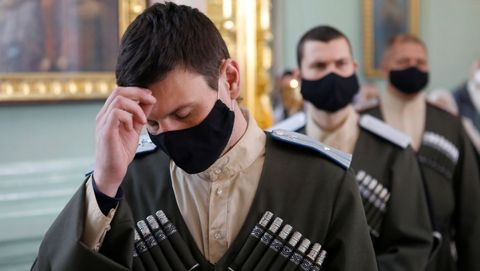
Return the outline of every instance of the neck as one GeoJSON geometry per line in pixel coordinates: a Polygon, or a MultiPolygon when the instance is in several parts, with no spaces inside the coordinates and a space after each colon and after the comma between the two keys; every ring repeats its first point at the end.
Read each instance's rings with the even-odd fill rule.
{"type": "Polygon", "coordinates": [[[247,129],[248,125],[247,121],[236,101],[233,101],[234,105],[233,104],[234,109],[233,110],[235,115],[234,124],[232,131],[232,133],[226,147],[222,154],[222,155],[229,151],[233,146],[235,146],[245,133],[247,129]]]}
{"type": "Polygon", "coordinates": [[[414,99],[423,92],[420,92],[413,94],[406,94],[395,88],[393,85],[389,84],[388,83],[387,91],[391,96],[397,100],[404,102],[408,102],[414,99]]]}
{"type": "Polygon", "coordinates": [[[313,105],[309,105],[309,114],[315,125],[319,127],[322,130],[326,132],[332,132],[336,130],[341,127],[348,117],[349,113],[353,110],[352,105],[348,105],[348,106],[336,112],[330,113],[332,112],[323,111],[316,109],[313,105]]]}

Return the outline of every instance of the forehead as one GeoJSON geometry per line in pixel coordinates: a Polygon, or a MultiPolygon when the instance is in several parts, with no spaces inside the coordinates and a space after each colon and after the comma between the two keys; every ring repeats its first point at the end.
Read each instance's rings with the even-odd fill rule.
{"type": "Polygon", "coordinates": [[[170,109],[182,103],[194,102],[200,99],[201,101],[207,92],[217,93],[209,87],[204,77],[198,73],[190,71],[184,68],[179,67],[171,71],[161,80],[154,83],[147,87],[152,91],[152,95],[156,97],[158,102],[160,102],[166,109],[170,109]]]}
{"type": "Polygon", "coordinates": [[[324,42],[315,40],[308,40],[304,43],[303,48],[303,61],[309,62],[316,61],[332,61],[344,58],[351,58],[351,53],[349,45],[346,39],[342,38],[338,38],[328,42],[324,42]]]}
{"type": "Polygon", "coordinates": [[[427,54],[425,49],[422,45],[415,42],[397,42],[392,48],[392,55],[397,58],[409,57],[412,58],[426,58],[427,54]]]}

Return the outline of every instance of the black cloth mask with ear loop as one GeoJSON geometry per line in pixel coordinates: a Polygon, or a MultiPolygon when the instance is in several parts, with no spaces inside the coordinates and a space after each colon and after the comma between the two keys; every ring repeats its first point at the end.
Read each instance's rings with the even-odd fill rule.
{"type": "Polygon", "coordinates": [[[167,154],[175,163],[179,167],[189,174],[193,174],[201,172],[207,169],[219,158],[226,146],[231,136],[234,124],[235,114],[218,98],[211,111],[202,122],[195,126],[186,129],[164,132],[153,136],[150,132],[149,135],[153,143],[167,154]]]}
{"type": "Polygon", "coordinates": [[[302,78],[301,85],[301,93],[304,99],[314,105],[318,109],[329,112],[336,112],[351,103],[354,97],[359,92],[359,84],[358,79],[355,73],[348,77],[344,77],[340,76],[335,73],[331,73],[317,80],[307,80],[302,78]]]}

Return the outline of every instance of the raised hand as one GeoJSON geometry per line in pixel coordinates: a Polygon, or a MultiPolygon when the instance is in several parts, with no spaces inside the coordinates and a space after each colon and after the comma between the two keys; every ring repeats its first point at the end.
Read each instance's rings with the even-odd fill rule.
{"type": "Polygon", "coordinates": [[[94,177],[98,188],[105,194],[109,196],[114,197],[126,173],[128,166],[135,156],[140,134],[143,127],[147,121],[147,116],[149,115],[156,100],[151,94],[151,90],[135,87],[118,87],[108,98],[104,105],[96,117],[96,147],[94,177]]]}

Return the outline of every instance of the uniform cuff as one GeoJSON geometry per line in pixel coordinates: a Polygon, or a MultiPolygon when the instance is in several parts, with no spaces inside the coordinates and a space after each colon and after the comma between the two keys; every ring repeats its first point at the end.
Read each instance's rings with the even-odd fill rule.
{"type": "Polygon", "coordinates": [[[92,176],[91,176],[86,184],[86,213],[85,221],[84,230],[82,238],[82,242],[92,249],[98,251],[103,242],[103,240],[106,234],[110,229],[110,224],[115,214],[116,210],[116,206],[110,209],[106,215],[103,214],[99,207],[94,190],[92,176]]]}

